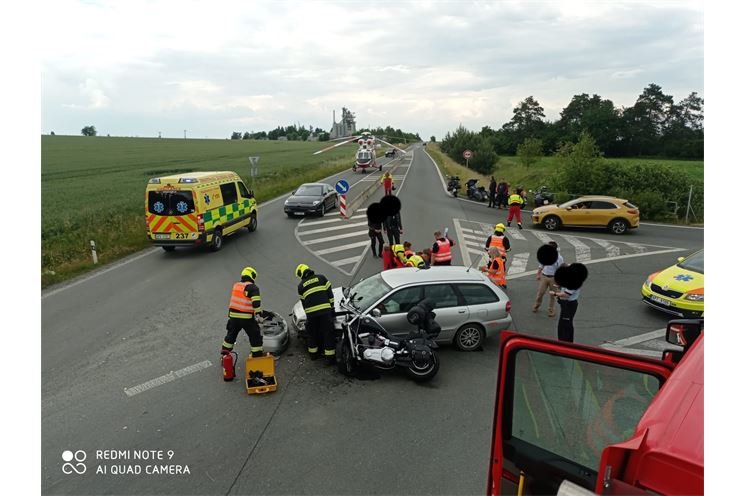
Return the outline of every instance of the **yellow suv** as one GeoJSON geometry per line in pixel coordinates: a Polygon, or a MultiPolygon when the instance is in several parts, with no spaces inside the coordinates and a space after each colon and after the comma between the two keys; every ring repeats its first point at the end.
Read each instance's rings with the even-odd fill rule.
{"type": "Polygon", "coordinates": [[[547,230],[552,231],[564,226],[595,227],[605,227],[615,234],[623,234],[632,228],[638,228],[640,223],[640,212],[638,208],[626,200],[608,196],[584,196],[559,205],[549,205],[535,208],[532,213],[532,220],[535,225],[541,224],[547,230]]]}
{"type": "Polygon", "coordinates": [[[148,179],[145,195],[145,211],[147,235],[154,245],[160,246],[166,251],[173,251],[178,246],[207,245],[215,252],[222,247],[223,238],[245,227],[252,232],[257,229],[257,204],[252,191],[248,190],[238,174],[230,171],[194,172],[148,179]]]}

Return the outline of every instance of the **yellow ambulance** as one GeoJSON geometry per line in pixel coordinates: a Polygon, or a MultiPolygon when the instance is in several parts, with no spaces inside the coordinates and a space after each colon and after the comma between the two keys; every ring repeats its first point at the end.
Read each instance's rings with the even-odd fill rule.
{"type": "Polygon", "coordinates": [[[257,204],[252,191],[248,190],[238,174],[230,171],[215,171],[211,172],[193,172],[153,178],[149,179],[145,194],[145,209],[147,232],[148,237],[155,246],[160,246],[166,251],[173,251],[178,246],[205,245],[216,251],[222,247],[224,237],[232,234],[245,226],[251,233],[257,229],[257,204]]]}

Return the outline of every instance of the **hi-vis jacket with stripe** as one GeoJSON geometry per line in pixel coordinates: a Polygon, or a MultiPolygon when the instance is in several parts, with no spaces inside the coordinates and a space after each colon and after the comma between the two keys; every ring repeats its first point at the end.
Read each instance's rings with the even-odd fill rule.
{"type": "Polygon", "coordinates": [[[234,318],[248,319],[253,318],[255,313],[261,313],[261,300],[259,288],[253,282],[236,282],[233,286],[229,303],[229,317],[234,318]]]}
{"type": "Polygon", "coordinates": [[[331,284],[322,274],[315,274],[311,271],[307,271],[304,277],[298,285],[298,293],[302,302],[306,315],[318,315],[328,312],[334,312],[334,297],[331,284]]]}

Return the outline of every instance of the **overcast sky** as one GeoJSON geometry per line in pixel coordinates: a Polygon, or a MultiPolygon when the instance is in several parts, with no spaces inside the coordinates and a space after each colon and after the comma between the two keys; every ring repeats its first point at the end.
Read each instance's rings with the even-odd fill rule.
{"type": "Polygon", "coordinates": [[[330,129],[334,109],[338,120],[343,106],[356,113],[358,127],[390,126],[438,139],[461,124],[475,131],[486,125],[496,129],[511,118],[514,105],[532,94],[544,108],[548,119],[556,119],[575,93],[596,93],[613,101],[616,107],[631,106],[648,83],[657,83],[677,101],[695,91],[704,97],[704,2],[601,1],[487,2],[340,2],[126,1],[48,2],[42,53],[41,132],[78,135],[85,125],[95,125],[100,135],[181,137],[226,138],[234,131],[260,131],[295,123],[330,129]]]}

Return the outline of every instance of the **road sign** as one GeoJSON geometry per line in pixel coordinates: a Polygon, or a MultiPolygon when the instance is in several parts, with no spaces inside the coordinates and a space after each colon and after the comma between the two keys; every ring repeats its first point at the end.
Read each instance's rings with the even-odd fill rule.
{"type": "Polygon", "coordinates": [[[471,150],[465,150],[463,153],[463,159],[464,157],[467,161],[468,160],[471,158],[472,158],[473,154],[471,150]]]}
{"type": "Polygon", "coordinates": [[[344,195],[345,194],[349,191],[350,187],[348,182],[347,181],[342,179],[337,182],[335,186],[336,191],[340,194],[344,195]]]}

